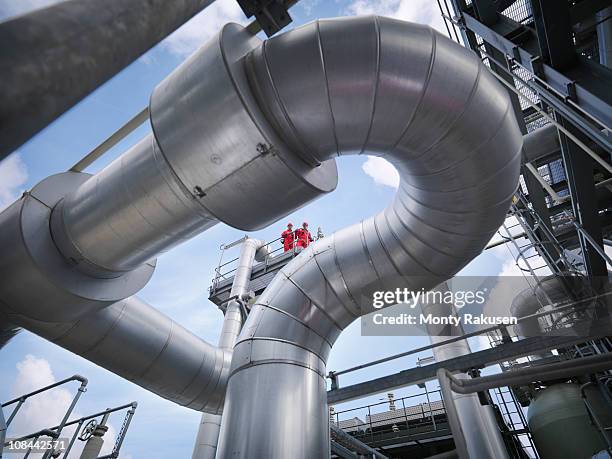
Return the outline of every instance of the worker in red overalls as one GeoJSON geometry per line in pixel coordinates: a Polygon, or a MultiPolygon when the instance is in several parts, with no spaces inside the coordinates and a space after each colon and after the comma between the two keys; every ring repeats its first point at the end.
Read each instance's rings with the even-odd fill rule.
{"type": "Polygon", "coordinates": [[[295,238],[295,234],[293,230],[293,226],[290,221],[287,225],[287,229],[281,233],[281,242],[284,248],[284,252],[292,250],[294,246],[295,238]]]}
{"type": "Polygon", "coordinates": [[[296,230],[296,236],[297,240],[296,245],[298,248],[298,250],[302,250],[306,248],[310,243],[314,241],[308,229],[308,223],[303,221],[302,227],[296,230]]]}

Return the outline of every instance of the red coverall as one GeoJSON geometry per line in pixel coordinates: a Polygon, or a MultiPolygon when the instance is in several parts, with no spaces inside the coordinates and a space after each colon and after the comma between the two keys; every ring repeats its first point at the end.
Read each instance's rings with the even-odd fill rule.
{"type": "Polygon", "coordinates": [[[300,229],[296,230],[297,242],[297,244],[296,242],[297,247],[307,248],[310,243],[314,241],[310,233],[307,229],[302,228],[298,228],[300,229]]]}
{"type": "Polygon", "coordinates": [[[293,231],[288,229],[281,233],[281,242],[283,243],[284,251],[285,252],[289,251],[293,249],[294,245],[295,236],[293,231]]]}

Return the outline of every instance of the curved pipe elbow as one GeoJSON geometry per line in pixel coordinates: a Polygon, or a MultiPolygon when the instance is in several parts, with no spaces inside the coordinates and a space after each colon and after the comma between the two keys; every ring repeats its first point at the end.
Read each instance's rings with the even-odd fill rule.
{"type": "Polygon", "coordinates": [[[231,361],[231,351],[218,348],[204,341],[137,297],[130,297],[72,323],[58,323],[42,322],[10,316],[10,320],[68,350],[160,396],[186,407],[215,414],[222,412],[226,384],[231,361]]]}
{"type": "MultiPolygon", "coordinates": [[[[313,245],[283,269],[258,302],[257,307],[275,320],[277,328],[266,330],[270,337],[280,338],[308,348],[324,358],[339,332],[355,319],[371,309],[372,292],[398,286],[429,289],[455,274],[480,252],[503,221],[518,182],[522,139],[507,93],[473,53],[424,26],[378,17],[318,21],[271,39],[246,57],[248,79],[264,113],[283,139],[309,161],[322,162],[336,155],[371,152],[387,159],[399,170],[401,181],[393,203],[377,215],[339,231],[313,245]],[[294,321],[318,337],[315,347],[306,342],[298,342],[285,332],[294,321]]],[[[257,313],[246,325],[257,320],[257,313]]]]}
{"type": "Polygon", "coordinates": [[[316,242],[283,268],[252,309],[234,350],[217,457],[285,457],[299,451],[298,457],[326,457],[329,453],[329,433],[323,428],[312,428],[312,418],[324,424],[328,415],[324,377],[326,360],[337,337],[353,320],[372,310],[372,292],[404,287],[415,290],[432,288],[449,278],[479,254],[503,221],[518,184],[522,139],[507,93],[474,54],[424,26],[378,17],[321,20],[272,38],[249,54],[245,61],[249,82],[263,112],[283,140],[309,164],[315,165],[337,155],[370,152],[388,159],[399,170],[401,181],[393,202],[380,213],[316,242]],[[270,412],[281,411],[288,400],[301,416],[290,423],[271,419],[263,432],[252,419],[270,412]],[[287,438],[300,437],[300,445],[280,444],[271,437],[281,430],[287,438]],[[250,421],[243,419],[243,412],[252,413],[250,421]],[[263,390],[249,392],[255,385],[263,390]]]}

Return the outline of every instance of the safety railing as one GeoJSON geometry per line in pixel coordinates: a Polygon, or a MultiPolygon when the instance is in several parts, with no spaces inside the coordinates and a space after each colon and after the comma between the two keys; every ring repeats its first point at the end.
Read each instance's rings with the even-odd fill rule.
{"type": "Polygon", "coordinates": [[[438,431],[442,435],[448,435],[448,429],[446,425],[446,412],[439,390],[426,391],[396,399],[386,399],[380,402],[343,410],[335,411],[334,407],[330,407],[330,422],[334,424],[350,435],[371,446],[378,441],[391,437],[398,440],[405,440],[410,437],[434,434],[438,431]]]}
{"type": "MultiPolygon", "coordinates": [[[[17,442],[25,440],[32,439],[34,444],[41,437],[47,437],[53,439],[58,439],[64,429],[68,424],[68,420],[82,394],[86,391],[88,380],[80,375],[75,375],[26,394],[4,403],[1,405],[2,409],[15,405],[6,421],[5,426],[7,431],[17,415],[28,399],[67,384],[74,381],[81,382],[71,402],[58,425],[50,429],[46,429],[10,441],[17,442]]],[[[42,459],[47,459],[54,453],[54,449],[50,448],[43,454],[42,459]]],[[[24,457],[28,457],[32,450],[32,446],[26,450],[24,457]]],[[[9,446],[9,442],[4,442],[3,447],[9,446]]],[[[0,448],[0,459],[2,456],[2,452],[3,448],[0,448]]]]}
{"type": "MultiPolygon", "coordinates": [[[[239,257],[235,257],[229,260],[224,262],[223,259],[227,250],[240,244],[247,236],[229,244],[223,244],[220,248],[221,252],[218,266],[215,268],[214,275],[209,288],[209,293],[212,294],[216,291],[220,284],[224,281],[232,279],[237,267],[239,257]]],[[[264,243],[267,255],[262,262],[266,268],[274,258],[285,257],[289,260],[298,255],[304,249],[295,242],[286,249],[282,241],[283,237],[280,237],[264,243]]],[[[315,241],[324,237],[320,232],[315,236],[315,241]]],[[[294,241],[297,241],[296,232],[294,230],[294,241]]]]}
{"type": "MultiPolygon", "coordinates": [[[[119,431],[114,441],[113,447],[110,453],[98,457],[98,459],[114,459],[119,457],[121,448],[137,406],[137,402],[134,402],[71,420],[69,419],[80,397],[86,390],[88,380],[81,376],[75,375],[21,396],[2,404],[2,409],[14,406],[5,423],[7,432],[21,409],[29,399],[74,381],[81,382],[76,393],[61,420],[59,424],[8,440],[5,438],[0,448],[0,458],[3,457],[2,450],[10,446],[19,445],[30,445],[23,448],[23,459],[29,458],[35,451],[35,445],[42,443],[51,446],[42,453],[42,459],[56,458],[67,459],[75,444],[77,439],[84,442],[94,435],[98,427],[105,426],[110,414],[122,411],[126,411],[119,431]],[[48,438],[52,440],[59,440],[63,432],[71,428],[75,429],[70,438],[66,438],[66,442],[38,442],[43,438],[48,438]]],[[[12,458],[16,454],[11,454],[12,458]]]]}

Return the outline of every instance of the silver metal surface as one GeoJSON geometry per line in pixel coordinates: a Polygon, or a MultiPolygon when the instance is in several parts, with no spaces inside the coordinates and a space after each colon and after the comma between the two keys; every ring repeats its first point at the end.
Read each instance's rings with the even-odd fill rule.
{"type": "Polygon", "coordinates": [[[91,276],[75,268],[75,261],[66,258],[58,251],[50,230],[52,211],[64,195],[87,181],[91,176],[87,174],[67,172],[46,178],[0,214],[0,307],[5,313],[28,317],[33,319],[52,322],[72,321],[90,312],[98,310],[135,293],[145,285],[154,271],[154,262],[143,264],[134,270],[102,279],[91,276]]]}
{"type": "Polygon", "coordinates": [[[81,270],[89,271],[99,276],[113,276],[117,272],[128,271],[155,257],[159,253],[213,226],[218,221],[199,205],[176,177],[161,153],[152,134],[148,135],[133,147],[68,195],[54,212],[53,236],[64,255],[75,260],[81,270]]]}
{"type": "Polygon", "coordinates": [[[560,144],[558,131],[555,125],[551,123],[541,128],[535,130],[525,135],[523,148],[524,152],[524,163],[534,162],[541,158],[552,155],[560,154],[560,144]]]}
{"type": "MultiPolygon", "coordinates": [[[[229,297],[240,297],[247,293],[251,276],[253,264],[257,253],[265,245],[261,240],[245,237],[243,241],[229,297]]],[[[192,459],[215,459],[217,446],[221,423],[222,414],[203,413],[196,438],[192,459]]],[[[243,317],[240,304],[234,299],[226,305],[225,316],[221,333],[218,344],[219,348],[228,352],[232,352],[243,323],[243,317]]]]}
{"type": "Polygon", "coordinates": [[[363,17],[318,21],[270,39],[247,57],[248,78],[266,115],[291,148],[299,150],[305,161],[321,162],[336,155],[366,151],[386,157],[400,171],[401,183],[393,203],[379,214],[314,243],[280,272],[253,308],[234,349],[217,457],[313,458],[329,456],[328,421],[324,382],[325,362],[335,339],[346,326],[371,308],[372,292],[397,286],[429,289],[452,276],[482,250],[504,219],[518,181],[522,139],[506,93],[475,55],[426,27],[379,17],[363,17]],[[288,405],[300,416],[279,417],[288,405]]]}
{"type": "MultiPolygon", "coordinates": [[[[490,405],[482,405],[477,394],[460,394],[452,392],[453,403],[456,408],[458,422],[465,439],[465,445],[471,459],[488,459],[492,458],[501,459],[509,458],[494,412],[490,405]]],[[[432,351],[436,362],[441,362],[472,353],[467,339],[432,348],[432,351]]],[[[427,329],[432,344],[445,341],[449,338],[463,335],[462,326],[449,326],[427,325],[427,329]]],[[[453,304],[433,303],[422,304],[423,314],[431,314],[438,318],[457,314],[453,304]]],[[[449,290],[446,281],[435,289],[444,292],[449,290]]],[[[454,375],[459,378],[470,379],[467,374],[454,375]]],[[[452,426],[453,418],[449,416],[449,422],[452,426]]],[[[457,431],[457,427],[454,427],[453,432],[457,431]]],[[[444,399],[446,405],[448,400],[444,399]]]]}
{"type": "Polygon", "coordinates": [[[333,190],[338,182],[335,162],[330,160],[316,168],[309,167],[290,152],[262,115],[249,91],[241,60],[244,55],[261,42],[237,25],[231,24],[224,27],[217,38],[210,41],[193,55],[158,86],[151,96],[150,115],[154,134],[148,136],[65,198],[55,214],[54,237],[65,256],[75,260],[80,269],[98,276],[109,277],[135,268],[164,251],[209,228],[219,220],[238,228],[251,230],[263,227],[322,194],[333,190]]]}
{"type": "MultiPolygon", "coordinates": [[[[0,307],[8,322],[27,328],[86,358],[163,396],[190,407],[215,413],[220,409],[222,394],[218,394],[230,353],[206,344],[153,309],[130,297],[146,284],[154,269],[156,255],[213,226],[219,219],[240,228],[257,229],[336,187],[337,173],[333,158],[314,168],[291,153],[260,111],[250,90],[241,58],[261,42],[236,24],[227,26],[156,89],[151,99],[150,115],[154,131],[94,176],[72,172],[49,177],[0,214],[0,307]],[[109,334],[97,334],[96,330],[106,330],[109,334]],[[105,337],[113,335],[116,339],[110,342],[105,337]]],[[[224,334],[224,342],[239,331],[236,310],[232,307],[224,334]]]]}
{"type": "Polygon", "coordinates": [[[11,316],[11,321],[96,364],[160,396],[195,410],[216,413],[222,410],[225,385],[231,358],[231,352],[212,346],[190,332],[137,297],[130,297],[72,323],[52,323],[11,316]]]}
{"type": "Polygon", "coordinates": [[[164,156],[176,174],[198,203],[221,221],[241,230],[260,229],[324,193],[334,190],[338,179],[335,163],[332,159],[316,168],[309,167],[291,152],[265,118],[252,94],[244,70],[243,57],[262,42],[237,24],[229,24],[223,27],[218,37],[208,42],[159,85],[152,94],[150,108],[153,130],[164,156]]]}

